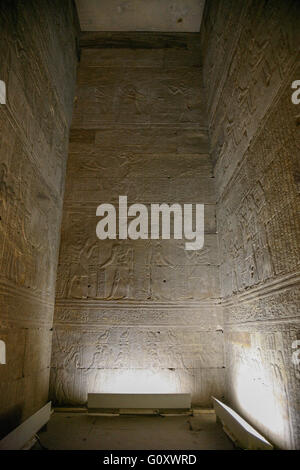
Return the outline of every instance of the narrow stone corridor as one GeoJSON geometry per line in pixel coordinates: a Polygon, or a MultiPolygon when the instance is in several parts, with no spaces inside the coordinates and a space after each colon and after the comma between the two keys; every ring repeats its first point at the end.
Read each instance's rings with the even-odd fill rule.
{"type": "MultiPolygon", "coordinates": [[[[251,438],[243,448],[252,448],[253,427],[272,449],[300,449],[300,270],[300,143],[299,134],[300,78],[299,55],[300,33],[300,1],[294,0],[129,0],[0,0],[0,445],[21,448],[49,421],[48,430],[39,437],[50,448],[129,448],[148,446],[195,449],[232,448],[215,416],[203,424],[203,430],[194,430],[190,417],[89,417],[89,395],[130,394],[133,401],[141,394],[170,400],[170,409],[181,409],[176,400],[184,395],[186,414],[197,408],[211,413],[217,402],[229,416],[230,426],[245,427],[251,438]]],[[[239,430],[230,431],[217,413],[217,417],[236,444],[239,430]]]]}

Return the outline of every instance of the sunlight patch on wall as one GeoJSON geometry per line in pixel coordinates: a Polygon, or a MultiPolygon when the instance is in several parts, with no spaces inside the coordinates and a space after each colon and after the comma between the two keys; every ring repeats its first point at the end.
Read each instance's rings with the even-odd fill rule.
{"type": "Polygon", "coordinates": [[[2,340],[0,340],[0,364],[6,364],[6,346],[4,341],[2,340]]]}
{"type": "Polygon", "coordinates": [[[289,442],[290,436],[288,406],[285,387],[282,378],[275,375],[279,372],[260,368],[259,372],[252,364],[242,363],[236,370],[235,379],[235,395],[237,404],[242,414],[248,417],[251,421],[256,423],[261,429],[268,430],[273,439],[278,442],[282,441],[289,442]]]}
{"type": "Polygon", "coordinates": [[[98,393],[177,393],[183,391],[178,389],[178,384],[176,380],[171,380],[169,371],[160,370],[153,372],[137,369],[139,370],[111,370],[110,373],[105,382],[96,380],[92,388],[89,392],[98,393]]]}

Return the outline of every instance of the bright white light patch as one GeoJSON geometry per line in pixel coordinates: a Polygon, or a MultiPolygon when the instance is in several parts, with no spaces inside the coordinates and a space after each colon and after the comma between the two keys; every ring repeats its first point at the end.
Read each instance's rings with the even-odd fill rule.
{"type": "MultiPolygon", "coordinates": [[[[222,402],[215,398],[214,397],[214,401],[218,403],[222,409],[223,408],[225,410],[250,434],[266,444],[271,446],[271,444],[259,433],[237,413],[231,408],[222,402]]],[[[216,412],[218,414],[217,409],[216,412]]]]}
{"type": "Polygon", "coordinates": [[[4,81],[0,80],[0,104],[6,104],[6,85],[4,81]]]}
{"type": "Polygon", "coordinates": [[[274,371],[266,367],[257,368],[256,364],[253,360],[247,364],[240,364],[237,366],[234,384],[235,390],[235,400],[244,416],[248,417],[263,430],[268,430],[273,440],[284,443],[288,443],[290,439],[290,435],[288,421],[288,408],[287,403],[283,398],[285,395],[285,387],[284,380],[279,380],[280,376],[276,377],[274,371]]]}
{"type": "MultiPolygon", "coordinates": [[[[192,381],[193,377],[187,374],[183,377],[173,370],[148,368],[150,369],[100,369],[91,374],[87,383],[88,395],[94,394],[98,395],[103,394],[117,395],[122,397],[123,393],[137,397],[137,395],[152,395],[152,398],[159,398],[159,395],[170,395],[174,394],[185,395],[190,395],[190,391],[192,387],[192,381]]],[[[123,406],[119,403],[115,408],[152,408],[151,404],[147,400],[147,407],[144,402],[137,406],[137,402],[134,406],[123,406]]],[[[171,408],[176,408],[172,397],[171,401],[167,400],[171,408]]],[[[139,397],[141,399],[146,397],[139,397]]]]}
{"type": "Polygon", "coordinates": [[[0,364],[6,364],[6,349],[5,342],[2,340],[0,340],[0,364]]]}
{"type": "Polygon", "coordinates": [[[159,370],[154,371],[141,369],[137,370],[127,370],[111,370],[101,371],[94,380],[89,383],[89,392],[92,393],[154,393],[182,393],[187,391],[185,387],[184,391],[177,376],[173,371],[159,370]]]}

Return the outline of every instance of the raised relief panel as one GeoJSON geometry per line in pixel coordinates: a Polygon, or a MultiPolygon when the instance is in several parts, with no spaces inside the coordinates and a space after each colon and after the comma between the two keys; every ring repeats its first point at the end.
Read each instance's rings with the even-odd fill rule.
{"type": "Polygon", "coordinates": [[[55,324],[51,374],[51,396],[56,403],[80,404],[86,401],[88,392],[125,392],[135,384],[135,391],[186,392],[192,393],[193,403],[210,404],[210,392],[222,396],[224,383],[224,366],[222,313],[216,304],[219,296],[218,271],[219,264],[215,209],[216,200],[209,145],[199,64],[200,56],[196,46],[173,50],[161,46],[157,49],[119,48],[83,48],[76,93],[76,102],[70,139],[69,155],[56,292],[55,324]],[[148,225],[148,240],[119,240],[118,215],[116,239],[99,240],[96,235],[96,208],[102,203],[118,204],[120,195],[128,196],[128,205],[135,203],[145,204],[150,215],[150,203],[205,204],[204,248],[198,251],[185,251],[185,240],[151,240],[148,225]]]}
{"type": "Polygon", "coordinates": [[[224,313],[226,337],[228,398],[238,411],[279,447],[290,449],[299,447],[299,400],[296,390],[300,387],[296,366],[292,363],[293,341],[298,341],[299,327],[299,216],[299,157],[299,139],[297,129],[299,119],[297,107],[291,100],[292,82],[299,79],[298,53],[299,31],[297,20],[300,13],[298,2],[259,3],[251,2],[221,2],[208,6],[202,30],[202,44],[206,52],[203,65],[203,75],[208,101],[210,135],[218,195],[217,217],[220,246],[220,264],[221,296],[225,298],[224,313]]]}
{"type": "Polygon", "coordinates": [[[6,434],[43,406],[48,397],[51,342],[51,329],[53,321],[56,269],[58,254],[64,173],[67,156],[68,126],[72,109],[73,90],[76,63],[75,46],[75,35],[71,2],[55,3],[45,2],[43,12],[32,2],[29,9],[24,3],[19,5],[17,16],[12,5],[0,9],[1,36],[0,59],[1,79],[0,102],[5,98],[3,80],[6,85],[7,100],[5,106],[0,105],[0,241],[1,248],[0,261],[0,337],[4,339],[6,347],[6,365],[0,368],[0,435],[6,434]]]}
{"type": "Polygon", "coordinates": [[[104,124],[119,123],[131,124],[144,123],[152,124],[157,123],[161,124],[197,122],[205,126],[204,113],[204,93],[200,85],[198,69],[161,69],[153,68],[150,75],[148,68],[110,68],[94,67],[86,68],[82,67],[79,71],[78,79],[77,98],[73,120],[73,126],[82,128],[99,127],[104,124]]]}
{"type": "Polygon", "coordinates": [[[208,135],[206,130],[194,128],[190,126],[188,128],[176,126],[170,126],[164,127],[162,126],[144,127],[135,126],[127,128],[125,126],[116,129],[104,127],[96,130],[94,134],[96,145],[107,151],[133,151],[136,153],[145,153],[149,154],[158,153],[196,154],[209,152],[208,135]]]}
{"type": "Polygon", "coordinates": [[[70,144],[70,160],[68,164],[68,173],[74,175],[79,172],[84,177],[99,177],[99,171],[102,178],[156,178],[159,171],[160,177],[173,180],[179,178],[205,177],[212,176],[212,167],[209,154],[181,154],[180,156],[174,153],[166,153],[162,154],[158,153],[142,153],[131,151],[113,152],[103,151],[101,145],[83,144],[70,144]]]}

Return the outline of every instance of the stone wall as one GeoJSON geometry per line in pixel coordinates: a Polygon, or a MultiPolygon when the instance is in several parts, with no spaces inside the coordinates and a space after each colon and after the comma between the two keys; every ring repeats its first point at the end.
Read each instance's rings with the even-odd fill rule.
{"type": "Polygon", "coordinates": [[[76,101],[71,133],[58,274],[51,376],[51,398],[58,404],[84,404],[89,392],[191,392],[193,404],[209,405],[211,394],[222,397],[224,390],[224,368],[222,320],[216,303],[219,296],[218,273],[218,244],[215,223],[215,190],[210,157],[204,95],[201,81],[199,34],[189,35],[110,33],[85,33],[82,38],[82,53],[77,82],[76,101]],[[185,251],[183,240],[99,240],[96,236],[96,207],[102,203],[117,203],[119,195],[128,195],[128,203],[205,203],[205,245],[202,251],[185,251]]]}
{"type": "Polygon", "coordinates": [[[76,54],[75,26],[76,18],[72,2],[57,0],[0,1],[0,79],[7,84],[7,103],[0,105],[0,332],[0,340],[5,341],[7,361],[5,365],[0,365],[0,438],[46,403],[48,394],[55,284],[66,160],[67,156],[68,134],[72,110],[77,59],[76,54]]]}
{"type": "Polygon", "coordinates": [[[202,30],[203,76],[208,105],[209,132],[218,194],[217,219],[220,247],[220,271],[221,293],[223,300],[227,350],[227,372],[226,389],[227,401],[277,445],[284,448],[300,448],[299,386],[300,374],[292,360],[296,345],[295,340],[300,339],[299,308],[299,262],[300,258],[299,177],[300,173],[299,152],[299,106],[291,103],[292,81],[300,78],[299,59],[300,32],[299,28],[300,4],[296,1],[212,1],[207,2],[202,30]]]}

